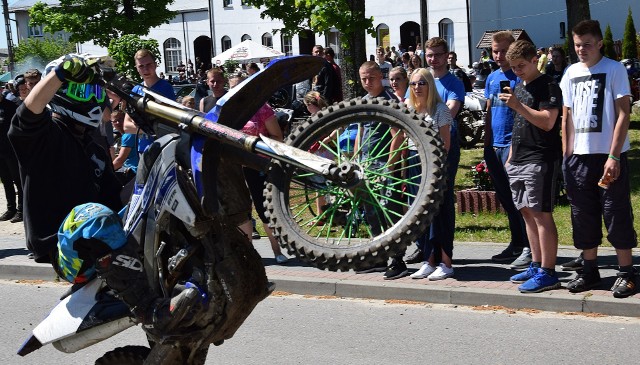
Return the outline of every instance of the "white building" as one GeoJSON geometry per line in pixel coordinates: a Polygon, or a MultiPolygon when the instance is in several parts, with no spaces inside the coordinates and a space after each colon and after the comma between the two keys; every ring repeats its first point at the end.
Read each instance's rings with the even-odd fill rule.
{"type": "MultiPolygon", "coordinates": [[[[441,36],[449,42],[451,50],[457,51],[460,64],[469,64],[479,58],[480,50],[476,48],[485,31],[501,29],[524,29],[538,47],[544,47],[565,42],[565,35],[570,32],[566,25],[566,9],[564,1],[554,0],[485,0],[481,1],[473,0],[366,0],[366,16],[373,16],[376,37],[367,36],[367,55],[373,55],[377,45],[404,46],[415,46],[419,41],[421,23],[425,23],[427,37],[441,36]],[[426,8],[426,19],[421,22],[421,7],[426,8]]],[[[243,0],[176,0],[168,9],[178,11],[178,15],[168,23],[151,29],[148,37],[158,40],[162,55],[161,70],[168,74],[174,73],[178,63],[198,58],[205,60],[248,38],[279,50],[287,54],[309,53],[314,44],[329,46],[338,51],[338,30],[322,34],[309,33],[304,36],[285,37],[273,31],[282,27],[281,21],[260,18],[260,9],[243,5],[243,0]]],[[[591,17],[600,21],[603,31],[607,24],[611,26],[614,39],[621,39],[629,6],[632,11],[636,26],[640,27],[640,0],[591,0],[590,5],[591,17]]],[[[16,15],[18,40],[31,36],[42,36],[41,27],[29,27],[27,10],[37,0],[16,0],[9,8],[16,15]]],[[[105,53],[91,44],[83,44],[77,46],[82,52],[105,53]]]]}

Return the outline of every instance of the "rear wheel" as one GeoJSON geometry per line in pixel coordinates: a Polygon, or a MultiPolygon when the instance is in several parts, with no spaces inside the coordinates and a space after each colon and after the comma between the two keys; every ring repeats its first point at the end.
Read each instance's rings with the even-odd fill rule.
{"type": "Polygon", "coordinates": [[[319,268],[333,270],[359,269],[386,262],[389,257],[402,252],[424,232],[438,208],[442,197],[445,154],[436,130],[427,122],[401,104],[381,99],[355,99],[328,107],[291,132],[286,142],[305,151],[320,147],[316,152],[341,164],[352,166],[361,177],[354,182],[347,183],[329,180],[275,161],[270,170],[270,182],[266,188],[266,206],[275,235],[289,252],[319,268]],[[349,136],[357,138],[355,143],[349,136]]]}
{"type": "Polygon", "coordinates": [[[120,347],[106,353],[103,356],[96,360],[95,365],[142,365],[150,352],[149,348],[142,346],[123,346],[125,347],[120,347]]]}

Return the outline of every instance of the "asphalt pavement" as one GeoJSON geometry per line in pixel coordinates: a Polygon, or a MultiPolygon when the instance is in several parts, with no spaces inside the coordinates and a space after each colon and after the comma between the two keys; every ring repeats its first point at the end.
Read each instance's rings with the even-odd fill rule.
{"type": "MultiPolygon", "coordinates": [[[[395,301],[411,301],[474,306],[500,306],[516,309],[533,309],[558,312],[579,312],[635,317],[640,316],[640,293],[625,299],[614,298],[609,290],[615,281],[616,265],[615,250],[601,247],[599,263],[603,281],[601,287],[582,293],[574,294],[565,289],[566,284],[575,274],[571,272],[557,271],[564,288],[535,294],[522,294],[517,289],[517,284],[510,283],[508,278],[516,272],[505,265],[492,263],[489,257],[503,250],[506,244],[486,243],[455,243],[453,258],[455,277],[440,281],[416,280],[409,277],[393,280],[384,280],[382,273],[358,274],[352,271],[344,272],[323,271],[309,266],[294,258],[284,265],[276,265],[267,239],[254,240],[254,245],[262,257],[269,279],[277,284],[275,290],[304,295],[367,298],[395,301]]],[[[57,278],[50,265],[38,264],[28,258],[23,235],[17,234],[9,235],[0,233],[0,278],[13,280],[28,279],[53,281],[57,278]]],[[[560,247],[558,254],[558,264],[568,261],[578,256],[578,251],[572,248],[560,247]]],[[[420,264],[409,265],[410,274],[418,269],[420,264]]],[[[638,265],[638,258],[633,262],[638,265]]]]}

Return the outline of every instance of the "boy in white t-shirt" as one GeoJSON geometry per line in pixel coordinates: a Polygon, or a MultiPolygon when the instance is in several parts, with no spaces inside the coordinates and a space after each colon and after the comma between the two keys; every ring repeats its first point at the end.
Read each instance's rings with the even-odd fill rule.
{"type": "Polygon", "coordinates": [[[625,68],[620,63],[602,56],[600,52],[603,40],[599,22],[594,20],[584,20],[573,28],[573,38],[579,62],[568,68],[561,82],[564,103],[562,133],[564,157],[563,168],[567,191],[571,206],[574,244],[576,248],[583,250],[584,264],[577,277],[568,283],[567,288],[572,292],[582,292],[599,285],[601,281],[597,264],[597,250],[602,240],[601,224],[603,217],[608,233],[607,238],[616,250],[619,268],[618,278],[611,289],[614,297],[623,298],[633,295],[636,291],[636,273],[632,261],[632,248],[637,247],[637,239],[633,224],[627,157],[627,152],[630,147],[628,133],[630,118],[630,88],[625,68]]]}

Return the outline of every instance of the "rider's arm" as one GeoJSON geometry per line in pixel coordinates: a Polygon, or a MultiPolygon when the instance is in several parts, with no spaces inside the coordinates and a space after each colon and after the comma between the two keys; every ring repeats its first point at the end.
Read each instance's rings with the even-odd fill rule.
{"type": "Polygon", "coordinates": [[[44,110],[46,106],[53,97],[62,84],[62,81],[57,77],[55,72],[50,72],[44,79],[37,83],[24,101],[25,107],[35,114],[41,114],[44,110]]]}

